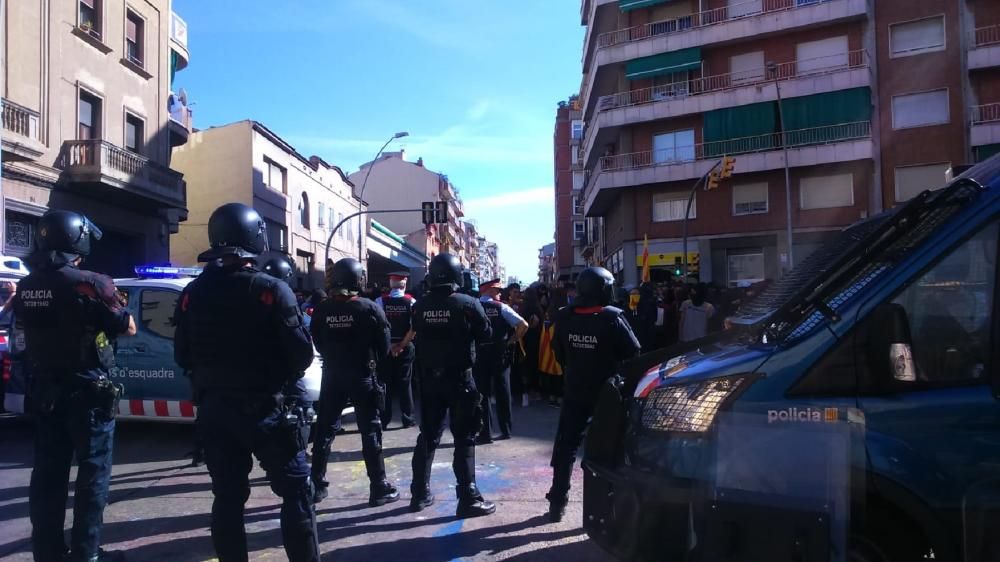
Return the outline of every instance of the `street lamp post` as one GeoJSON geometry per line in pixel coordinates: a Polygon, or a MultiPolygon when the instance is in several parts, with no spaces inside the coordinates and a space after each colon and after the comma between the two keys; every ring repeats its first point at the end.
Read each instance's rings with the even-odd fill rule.
{"type": "MultiPolygon", "coordinates": [[[[385,142],[379,150],[369,166],[359,192],[358,200],[358,216],[360,217],[363,212],[363,197],[366,185],[371,172],[380,156],[385,149],[393,140],[409,136],[408,132],[403,131],[396,133],[385,142]]],[[[363,242],[363,234],[362,221],[359,219],[358,230],[358,258],[359,262],[363,262],[362,246],[363,242]]]]}
{"type": "Polygon", "coordinates": [[[777,99],[780,125],[779,131],[783,152],[785,182],[786,216],[787,260],[787,270],[794,268],[793,233],[792,223],[791,199],[791,188],[789,162],[788,155],[788,146],[785,129],[785,121],[783,112],[779,81],[778,68],[776,63],[770,61],[766,63],[767,69],[773,76],[777,99]]]}

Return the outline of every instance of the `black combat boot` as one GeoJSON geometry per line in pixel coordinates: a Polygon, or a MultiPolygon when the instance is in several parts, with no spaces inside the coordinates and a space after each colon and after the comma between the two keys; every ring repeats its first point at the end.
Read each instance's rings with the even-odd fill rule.
{"type": "Polygon", "coordinates": [[[549,506],[548,517],[550,522],[557,523],[562,521],[565,515],[566,507],[569,499],[564,496],[560,496],[554,495],[552,492],[548,492],[545,497],[549,500],[549,506]]]}
{"type": "Polygon", "coordinates": [[[410,505],[410,512],[419,512],[431,506],[435,503],[435,496],[430,491],[428,487],[424,489],[415,491],[411,489],[411,493],[412,495],[410,505]]]}
{"type": "Polygon", "coordinates": [[[370,485],[369,507],[377,507],[400,500],[400,495],[397,489],[388,481],[384,479],[381,481],[370,485]]]}
{"type": "Polygon", "coordinates": [[[486,501],[483,497],[475,483],[465,486],[461,486],[457,489],[458,497],[458,504],[456,512],[456,517],[461,518],[466,518],[483,516],[491,514],[496,511],[496,507],[494,503],[486,501]]]}
{"type": "Polygon", "coordinates": [[[314,504],[318,504],[327,498],[329,493],[328,490],[328,486],[326,483],[314,482],[315,488],[313,492],[313,496],[312,500],[314,504]]]}

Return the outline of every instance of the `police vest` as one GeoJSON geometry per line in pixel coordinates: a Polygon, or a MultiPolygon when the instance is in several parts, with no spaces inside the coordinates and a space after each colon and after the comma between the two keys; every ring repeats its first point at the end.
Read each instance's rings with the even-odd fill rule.
{"type": "MultiPolygon", "coordinates": [[[[418,361],[423,368],[432,369],[465,370],[471,368],[475,361],[475,337],[472,333],[471,316],[480,315],[474,298],[458,293],[446,294],[431,292],[415,303],[413,310],[413,328],[417,335],[418,361]]],[[[480,318],[482,322],[488,324],[487,318],[480,318]]]]}
{"type": "Polygon", "coordinates": [[[597,396],[602,385],[607,379],[615,374],[621,361],[638,351],[638,344],[620,309],[612,307],[604,307],[590,312],[586,309],[567,307],[560,310],[556,318],[555,345],[561,347],[562,362],[565,372],[565,384],[564,391],[567,398],[590,401],[597,396]]]}
{"type": "Polygon", "coordinates": [[[291,363],[280,348],[278,332],[285,314],[299,314],[295,312],[275,310],[282,304],[276,302],[276,288],[281,281],[252,269],[224,269],[220,267],[206,270],[186,287],[181,296],[180,308],[185,326],[186,342],[193,367],[192,377],[199,388],[274,393],[296,374],[287,366],[291,363]]]}
{"type": "Polygon", "coordinates": [[[391,338],[393,342],[400,342],[410,330],[412,325],[411,318],[412,316],[413,300],[409,295],[401,297],[382,297],[382,306],[390,326],[391,338]]]}
{"type": "Polygon", "coordinates": [[[513,332],[513,330],[503,316],[502,310],[503,305],[496,301],[485,301],[481,302],[487,317],[490,321],[492,329],[492,339],[491,343],[496,346],[503,346],[507,344],[509,339],[513,332]]]}
{"type": "Polygon", "coordinates": [[[58,377],[62,374],[104,371],[114,366],[113,339],[127,328],[127,318],[111,279],[95,272],[79,270],[69,264],[58,267],[40,267],[19,282],[14,305],[17,322],[23,328],[31,367],[39,378],[58,377]]]}
{"type": "Polygon", "coordinates": [[[349,299],[335,298],[324,301],[314,311],[311,322],[317,348],[324,361],[324,370],[333,372],[342,371],[364,374],[371,374],[371,362],[385,355],[388,343],[386,339],[385,326],[378,313],[376,304],[369,299],[357,297],[349,299]]]}

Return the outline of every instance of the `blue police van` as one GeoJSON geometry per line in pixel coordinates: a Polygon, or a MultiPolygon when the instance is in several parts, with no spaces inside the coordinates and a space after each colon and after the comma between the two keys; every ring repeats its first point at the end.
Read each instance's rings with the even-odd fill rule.
{"type": "Polygon", "coordinates": [[[602,390],[584,452],[584,526],[592,539],[622,559],[789,562],[938,560],[980,562],[1000,560],[1000,314],[997,297],[1000,226],[1000,157],[973,167],[938,190],[925,192],[905,204],[847,228],[748,305],[734,319],[735,329],[640,357],[602,390]]]}
{"type": "MultiPolygon", "coordinates": [[[[177,300],[182,290],[201,270],[197,268],[144,266],[136,268],[137,278],[115,279],[116,287],[136,321],[137,331],[136,336],[119,336],[116,346],[116,366],[110,373],[111,378],[123,384],[125,393],[119,404],[120,418],[167,422],[194,422],[197,407],[191,402],[191,386],[188,378],[174,360],[174,335],[173,314],[177,300]]],[[[5,361],[5,375],[8,379],[4,398],[5,410],[22,414],[30,410],[30,376],[23,362],[24,338],[12,325],[11,360],[5,361]]],[[[304,376],[307,401],[318,401],[322,375],[321,358],[317,355],[304,376]]]]}

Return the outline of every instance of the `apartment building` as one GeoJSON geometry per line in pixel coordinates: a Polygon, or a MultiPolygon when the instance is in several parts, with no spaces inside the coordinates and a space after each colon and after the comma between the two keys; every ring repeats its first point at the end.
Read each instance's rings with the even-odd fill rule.
{"type": "Polygon", "coordinates": [[[555,257],[556,247],[555,243],[550,243],[539,248],[538,255],[538,281],[547,284],[551,284],[555,282],[558,276],[558,268],[555,257]]]}
{"type": "Polygon", "coordinates": [[[3,254],[23,256],[30,252],[36,221],[48,208],[77,210],[89,216],[105,233],[84,266],[116,276],[130,275],[135,265],[169,260],[170,236],[187,217],[186,184],[181,174],[169,168],[172,148],[186,143],[192,126],[186,95],[171,95],[176,73],[188,65],[187,24],[171,10],[171,1],[113,2],[106,0],[68,0],[57,2],[0,2],[0,25],[4,30],[4,44],[0,54],[2,65],[2,212],[3,254]]]}
{"type": "Polygon", "coordinates": [[[429,257],[445,252],[459,256],[465,267],[469,266],[466,246],[467,242],[466,228],[463,223],[464,207],[457,190],[446,175],[426,169],[422,157],[415,162],[406,160],[405,150],[394,152],[385,152],[375,161],[362,164],[359,170],[349,175],[349,179],[359,190],[365,185],[363,197],[373,211],[395,209],[420,209],[423,202],[446,201],[448,210],[448,223],[441,225],[424,226],[420,212],[405,213],[377,214],[372,217],[407,240],[407,242],[429,257]]]}
{"type": "Polygon", "coordinates": [[[578,96],[574,95],[567,100],[560,102],[557,108],[553,139],[554,146],[555,226],[555,256],[559,278],[572,279],[587,266],[583,251],[589,239],[583,212],[583,200],[584,172],[581,145],[583,133],[582,107],[578,96]]]}
{"type": "MultiPolygon", "coordinates": [[[[308,290],[323,287],[325,246],[331,231],[346,217],[358,211],[358,199],[353,196],[353,185],[339,168],[314,155],[308,159],[260,122],[245,120],[192,133],[191,142],[175,151],[172,162],[175,168],[184,173],[189,185],[189,221],[182,225],[171,248],[171,262],[187,266],[196,263],[198,254],[208,248],[207,223],[212,212],[223,203],[239,202],[252,206],[265,218],[270,249],[292,257],[296,267],[295,279],[289,284],[296,288],[308,290]]],[[[343,224],[334,234],[331,244],[330,259],[359,256],[358,229],[363,222],[356,218],[343,224]]],[[[365,255],[365,243],[362,235],[361,255],[365,255]]]]}
{"type": "Polygon", "coordinates": [[[696,191],[688,223],[688,260],[701,280],[730,286],[780,276],[782,271],[811,252],[830,232],[904,201],[923,190],[942,186],[948,167],[984,158],[1000,148],[1000,73],[1000,4],[986,0],[923,0],[911,2],[860,0],[582,0],[581,21],[587,27],[583,50],[583,161],[588,174],[584,202],[591,238],[586,249],[628,285],[638,282],[643,237],[648,235],[654,277],[668,276],[683,259],[684,220],[691,186],[725,155],[736,156],[736,174],[717,189],[696,191]],[[790,218],[793,234],[791,247],[785,232],[790,218]]]}

